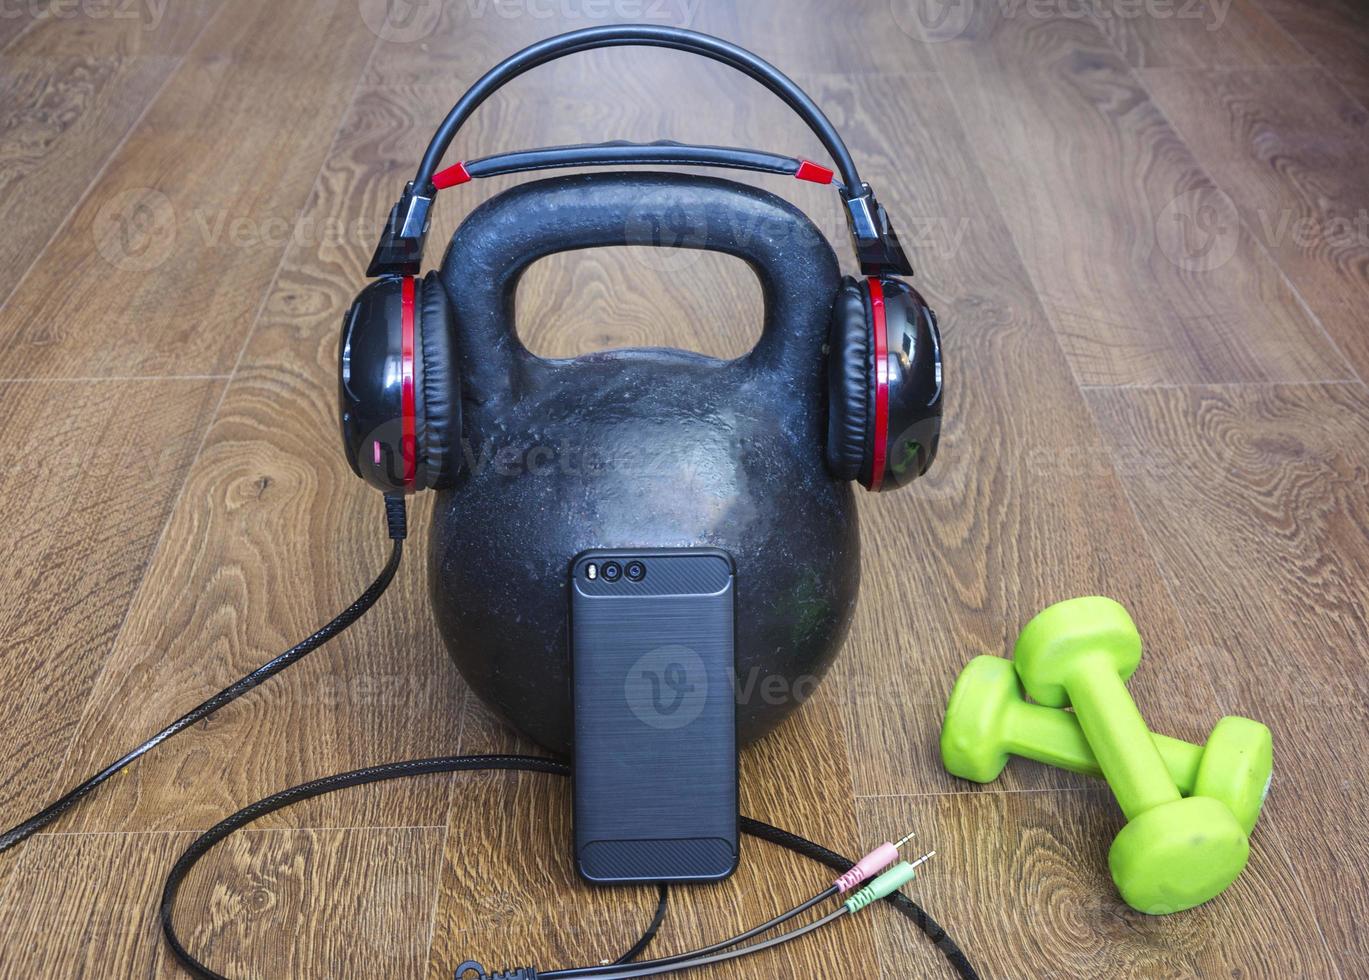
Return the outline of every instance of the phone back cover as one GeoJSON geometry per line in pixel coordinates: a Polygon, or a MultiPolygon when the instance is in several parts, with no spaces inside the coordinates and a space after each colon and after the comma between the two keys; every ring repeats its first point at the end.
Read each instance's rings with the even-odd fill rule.
{"type": "Polygon", "coordinates": [[[572,630],[575,715],[575,825],[578,868],[583,877],[596,882],[717,880],[732,874],[738,863],[738,825],[733,588],[734,576],[730,557],[721,552],[602,552],[581,554],[572,565],[572,630]],[[642,583],[590,581],[583,575],[586,562],[613,559],[625,564],[634,557],[645,561],[650,572],[642,583]]]}

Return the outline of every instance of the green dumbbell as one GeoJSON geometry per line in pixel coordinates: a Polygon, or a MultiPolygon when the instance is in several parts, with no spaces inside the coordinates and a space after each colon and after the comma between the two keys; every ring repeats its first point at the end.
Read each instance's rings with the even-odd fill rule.
{"type": "MultiPolygon", "coordinates": [[[[1075,715],[1065,710],[1026,702],[1014,664],[1006,659],[985,655],[973,658],[958,677],[948,702],[940,743],[943,763],[950,774],[981,783],[993,782],[1003,770],[1012,754],[1083,774],[1099,776],[1102,771],[1075,715]]],[[[1272,775],[1272,738],[1267,726],[1239,715],[1221,718],[1203,746],[1152,733],[1151,738],[1182,796],[1209,796],[1227,805],[1247,834],[1255,827],[1272,775]]]]}
{"type": "Polygon", "coordinates": [[[1237,878],[1249,858],[1249,841],[1232,811],[1216,799],[1200,796],[1182,797],[1124,683],[1140,663],[1141,643],[1134,624],[1123,606],[1106,597],[1090,596],[1057,603],[1031,619],[1018,638],[1013,659],[1026,692],[1040,704],[1055,707],[1071,706],[1102,772],[1128,820],[1109,850],[1109,869],[1125,902],[1142,913],[1161,914],[1192,908],[1217,896],[1237,878]]]}

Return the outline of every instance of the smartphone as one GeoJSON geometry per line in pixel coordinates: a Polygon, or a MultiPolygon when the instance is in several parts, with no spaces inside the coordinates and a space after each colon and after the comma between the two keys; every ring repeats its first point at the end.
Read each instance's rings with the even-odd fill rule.
{"type": "Polygon", "coordinates": [[[738,784],[735,687],[734,561],[728,553],[713,549],[641,550],[611,549],[584,551],[570,563],[571,673],[574,717],[574,817],[576,864],[582,877],[594,883],[717,881],[730,876],[738,865],[738,784]]]}

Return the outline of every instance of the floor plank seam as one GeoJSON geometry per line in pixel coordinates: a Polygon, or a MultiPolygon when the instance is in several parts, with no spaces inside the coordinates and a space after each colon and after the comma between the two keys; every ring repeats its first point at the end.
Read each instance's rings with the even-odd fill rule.
{"type": "MultiPolygon", "coordinates": [[[[1151,529],[1142,518],[1133,494],[1127,485],[1123,484],[1121,491],[1127,506],[1139,526],[1146,551],[1158,571],[1162,587],[1172,609],[1186,629],[1192,628],[1188,616],[1175,594],[1171,573],[1153,541],[1151,529]]],[[[1287,871],[1293,878],[1306,911],[1315,924],[1317,932],[1329,961],[1340,971],[1339,961],[1333,952],[1317,915],[1317,909],[1306,890],[1297,866],[1293,861],[1286,845],[1273,820],[1267,820],[1263,823],[1265,836],[1273,838],[1271,842],[1282,857],[1287,871]]],[[[1222,716],[1228,712],[1207,663],[1199,663],[1202,674],[1208,681],[1214,704],[1222,716]]],[[[1102,429],[1093,400],[1085,397],[1086,404],[1096,428],[1102,429]]],[[[1112,440],[1103,440],[1115,470],[1117,461],[1116,448],[1112,440]]]]}
{"type": "Polygon", "coordinates": [[[1094,383],[1078,384],[1079,389],[1084,392],[1166,390],[1237,389],[1256,389],[1316,388],[1341,385],[1364,386],[1364,382],[1358,378],[1341,378],[1339,379],[1276,381],[1231,381],[1130,383],[1110,384],[1094,383]]]}
{"type": "MultiPolygon", "coordinates": [[[[428,937],[424,960],[425,977],[432,972],[437,920],[442,898],[442,887],[448,847],[453,816],[452,811],[453,803],[451,791],[452,780],[448,778],[448,798],[443,836],[439,851],[439,862],[429,918],[428,937]]],[[[459,721],[456,743],[456,751],[458,755],[464,753],[464,738],[466,723],[470,713],[469,702],[472,695],[468,686],[461,694],[461,717],[459,721]]]]}
{"type": "Polygon", "coordinates": [[[976,790],[972,789],[956,790],[942,790],[911,793],[865,794],[857,795],[854,799],[858,801],[869,800],[882,800],[923,799],[939,797],[986,795],[1068,794],[1088,793],[1097,791],[1098,787],[1092,786],[1078,787],[1050,787],[1007,789],[1000,788],[976,790]]]}
{"type": "Polygon", "coordinates": [[[0,310],[4,309],[21,287],[104,177],[111,163],[121,152],[131,137],[141,126],[153,107],[160,101],[174,77],[176,77],[209,28],[232,4],[223,3],[207,18],[183,52],[175,61],[151,97],[104,159],[95,173],[62,218],[54,227],[51,235],[35,252],[32,259],[11,288],[0,300],[0,310]]]}
{"type": "Polygon", "coordinates": [[[1264,17],[1294,45],[1311,59],[1314,65],[1320,68],[1349,101],[1362,111],[1369,112],[1369,105],[1360,101],[1341,81],[1333,69],[1307,47],[1276,17],[1266,9],[1262,0],[1255,0],[1255,6],[1263,13],[1264,17]]]}
{"type": "Polygon", "coordinates": [[[72,377],[14,377],[0,378],[0,384],[90,383],[113,382],[136,383],[164,381],[227,381],[232,375],[224,374],[188,374],[186,375],[143,375],[72,377]]]}
{"type": "MultiPolygon", "coordinates": [[[[1349,375],[1349,379],[1332,379],[1363,381],[1353,362],[1349,359],[1326,327],[1322,317],[1313,310],[1300,289],[1262,238],[1255,234],[1238,206],[1236,210],[1241,232],[1249,236],[1257,250],[1276,272],[1279,280],[1290,292],[1298,306],[1315,326],[1349,375]]],[[[1153,94],[1140,70],[1131,69],[1131,73],[1157,114],[1192,155],[1194,164],[1213,186],[1231,201],[1236,200],[1226,193],[1222,182],[1209,170],[1189,144],[1187,137],[1179,125],[1166,112],[1163,105],[1153,94]]],[[[1334,81],[1334,76],[1318,63],[1314,66],[1334,81]]]]}
{"type": "MultiPolygon", "coordinates": [[[[155,543],[143,568],[136,588],[114,635],[111,651],[117,648],[127,624],[128,616],[146,584],[146,572],[165,545],[167,535],[195,467],[214,428],[235,377],[292,250],[288,246],[282,249],[280,260],[263,293],[250,327],[246,333],[231,371],[227,375],[218,399],[207,420],[202,437],[187,464],[184,476],[177,489],[155,543]]],[[[300,203],[297,215],[303,214],[318,189],[320,181],[335,148],[348,113],[355,102],[360,83],[381,42],[377,36],[358,76],[346,105],[339,115],[339,123],[327,150],[321,157],[318,172],[300,203]]],[[[207,21],[187,51],[193,51],[208,26],[230,5],[224,3],[207,21]]],[[[93,696],[108,668],[108,657],[94,678],[91,690],[93,696]]],[[[68,764],[74,744],[74,738],[56,772],[62,773],[68,764]]],[[[89,697],[78,722],[78,726],[85,721],[91,707],[89,697]]],[[[179,64],[168,76],[168,80],[179,72],[179,64]]],[[[156,97],[148,105],[155,104],[156,97]]]]}

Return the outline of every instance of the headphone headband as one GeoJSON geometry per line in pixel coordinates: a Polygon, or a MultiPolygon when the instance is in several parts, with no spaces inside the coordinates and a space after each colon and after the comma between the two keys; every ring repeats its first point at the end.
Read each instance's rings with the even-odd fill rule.
{"type": "Polygon", "coordinates": [[[853,158],[834,126],[811,98],[782,72],[751,52],[719,38],[685,29],[651,25],[611,25],[584,29],[549,38],[524,48],[489,70],[456,103],[433,136],[414,179],[414,187],[426,190],[454,136],[476,108],[498,89],[530,69],[568,55],[599,48],[626,46],[660,47],[692,53],[731,66],[764,85],[783,100],[813,130],[835,162],[846,186],[854,191],[862,185],[853,158]]]}
{"type": "Polygon", "coordinates": [[[758,81],[781,98],[813,130],[835,162],[843,183],[841,191],[857,256],[864,275],[898,274],[913,274],[887,216],[868,184],[862,182],[850,153],[834,126],[808,95],[779,70],[751,52],[717,37],[684,29],[650,25],[612,25],[579,30],[534,43],[501,62],[474,83],[448,113],[428,145],[415,177],[392,210],[368,270],[369,277],[390,274],[415,275],[420,271],[433,198],[438,188],[433,180],[443,156],[461,126],[478,107],[504,84],[533,68],[570,54],[601,48],[623,46],[662,47],[696,54],[728,65],[758,81]]]}

